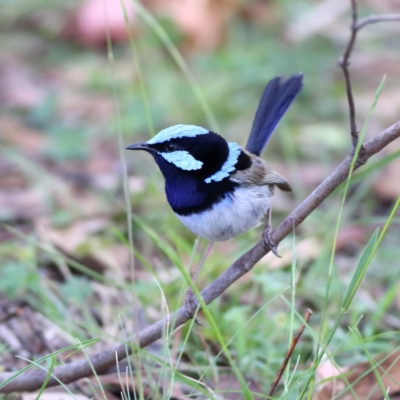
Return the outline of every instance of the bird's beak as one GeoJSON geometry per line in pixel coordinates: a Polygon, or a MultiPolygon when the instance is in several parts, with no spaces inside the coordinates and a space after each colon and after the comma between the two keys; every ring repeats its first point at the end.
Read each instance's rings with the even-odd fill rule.
{"type": "Polygon", "coordinates": [[[125,148],[128,150],[142,150],[150,152],[155,152],[156,150],[150,147],[147,143],[148,142],[140,142],[142,143],[138,143],[130,145],[125,148]]]}

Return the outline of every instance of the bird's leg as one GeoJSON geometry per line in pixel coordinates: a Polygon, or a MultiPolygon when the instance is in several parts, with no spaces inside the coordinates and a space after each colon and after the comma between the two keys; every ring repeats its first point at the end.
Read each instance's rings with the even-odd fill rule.
{"type": "Polygon", "coordinates": [[[268,217],[267,224],[264,230],[262,237],[263,242],[266,247],[271,250],[274,255],[280,258],[281,258],[277,251],[277,245],[273,239],[272,238],[272,223],[271,216],[272,212],[271,211],[271,206],[268,211],[268,217]]]}
{"type": "MultiPolygon", "coordinates": [[[[194,316],[198,307],[198,302],[196,298],[192,289],[188,288],[187,293],[186,291],[185,308],[186,314],[191,320],[194,316]]],[[[197,278],[204,263],[213,245],[213,241],[210,241],[207,246],[200,262],[197,267],[195,272],[192,278],[192,282],[195,283],[197,278]]],[[[195,321],[198,325],[199,323],[196,318],[195,321]]]]}

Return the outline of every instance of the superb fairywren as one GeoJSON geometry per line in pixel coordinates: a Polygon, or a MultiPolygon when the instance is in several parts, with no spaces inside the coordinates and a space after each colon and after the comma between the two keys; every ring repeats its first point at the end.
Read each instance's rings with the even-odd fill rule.
{"type": "Polygon", "coordinates": [[[268,83],[262,95],[245,149],[241,148],[237,143],[229,143],[222,137],[204,128],[191,125],[176,125],[163,130],[146,142],[134,144],[126,148],[130,150],[143,150],[149,152],[154,158],[165,178],[165,188],[168,201],[176,215],[186,227],[196,234],[207,239],[211,242],[228,240],[259,225],[269,212],[269,222],[264,234],[264,242],[276,254],[276,246],[270,236],[270,215],[271,199],[275,186],[284,191],[292,191],[288,182],[259,157],[277,125],[302,87],[302,73],[290,77],[286,80],[280,77],[276,77],[268,83]]]}

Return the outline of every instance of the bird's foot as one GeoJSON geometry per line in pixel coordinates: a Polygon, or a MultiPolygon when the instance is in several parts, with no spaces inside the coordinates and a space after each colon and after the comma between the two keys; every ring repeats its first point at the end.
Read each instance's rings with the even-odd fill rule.
{"type": "Polygon", "coordinates": [[[262,236],[262,240],[264,245],[267,249],[271,250],[273,254],[279,258],[281,258],[281,257],[278,253],[277,249],[277,245],[273,239],[272,238],[272,228],[269,226],[267,226],[264,231],[262,236]]]}
{"type": "Polygon", "coordinates": [[[198,302],[195,296],[193,291],[189,288],[186,293],[185,304],[185,311],[186,315],[189,319],[193,319],[194,317],[194,320],[197,325],[202,325],[199,321],[195,316],[199,308],[199,310],[200,310],[198,302]]]}

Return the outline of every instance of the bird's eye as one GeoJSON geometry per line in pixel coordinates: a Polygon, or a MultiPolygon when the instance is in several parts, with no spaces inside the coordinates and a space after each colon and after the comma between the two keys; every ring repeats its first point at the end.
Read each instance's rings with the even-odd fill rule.
{"type": "Polygon", "coordinates": [[[165,146],[165,150],[168,152],[172,152],[176,150],[176,145],[172,143],[167,143],[165,146]]]}

